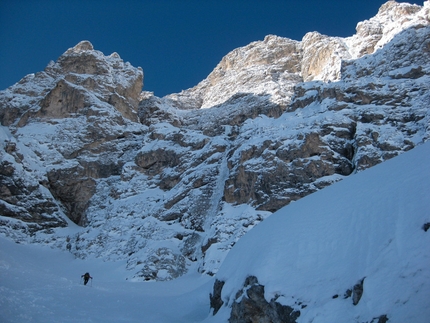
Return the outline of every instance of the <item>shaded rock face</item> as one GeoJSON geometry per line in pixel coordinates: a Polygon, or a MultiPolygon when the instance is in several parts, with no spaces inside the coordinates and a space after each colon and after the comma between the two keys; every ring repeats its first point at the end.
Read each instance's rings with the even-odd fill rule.
{"type": "Polygon", "coordinates": [[[372,322],[381,323],[385,323],[389,321],[388,317],[386,316],[388,315],[382,315],[378,317],[373,319],[372,322]]]}
{"type": "MultiPolygon", "coordinates": [[[[353,161],[348,158],[347,140],[343,145],[341,153],[337,153],[323,142],[319,134],[315,133],[309,133],[305,135],[301,133],[295,137],[285,141],[281,139],[274,142],[269,140],[257,147],[253,146],[246,149],[242,149],[240,157],[240,163],[231,164],[230,176],[226,182],[224,194],[226,202],[253,203],[261,210],[274,211],[294,200],[298,199],[324,186],[324,182],[320,182],[317,187],[314,182],[318,179],[334,175],[350,175],[354,169],[353,161]],[[260,157],[266,161],[265,167],[257,168],[253,165],[248,166],[246,162],[260,157]],[[282,193],[290,190],[290,194],[286,196],[282,193]],[[290,145],[291,139],[295,141],[290,145]]],[[[349,137],[353,137],[348,128],[345,131],[349,137]]]]}
{"type": "Polygon", "coordinates": [[[226,282],[221,281],[217,279],[214,284],[213,293],[214,294],[210,294],[210,306],[212,310],[213,308],[213,316],[217,313],[224,303],[224,302],[221,297],[221,295],[222,289],[225,283],[226,282]]]}
{"type": "Polygon", "coordinates": [[[58,169],[52,170],[47,173],[49,187],[55,198],[60,201],[67,211],[67,215],[75,224],[83,225],[87,224],[85,216],[85,210],[87,209],[89,201],[94,193],[96,184],[94,178],[82,176],[84,169],[80,167],[76,167],[71,169],[58,169]]]}
{"type": "Polygon", "coordinates": [[[429,52],[429,5],[418,6],[389,2],[371,19],[357,25],[357,34],[348,38],[329,37],[315,32],[307,34],[301,42],[271,35],[228,53],[208,77],[191,89],[159,99],[149,92],[142,92],[143,71],[122,61],[116,53],[105,57],[85,41],[68,50],[55,62],[51,62],[43,72],[28,76],[0,94],[0,152],[2,159],[0,174],[1,229],[4,234],[23,241],[30,232],[39,241],[68,250],[81,259],[91,254],[109,260],[126,260],[131,280],[168,280],[179,276],[191,269],[211,275],[216,273],[226,254],[241,236],[272,213],[289,203],[410,149],[429,139],[429,52]],[[68,219],[84,227],[73,236],[37,235],[45,229],[66,226],[68,219]]]}
{"type": "Polygon", "coordinates": [[[269,323],[295,323],[300,315],[300,311],[296,310],[292,307],[280,304],[274,299],[267,301],[264,296],[264,286],[259,284],[257,278],[253,276],[249,276],[245,281],[243,290],[238,291],[236,295],[236,299],[232,306],[231,313],[229,320],[230,323],[260,322],[269,323]]]}
{"type": "Polygon", "coordinates": [[[164,168],[169,167],[176,167],[179,163],[178,157],[175,151],[171,150],[157,149],[158,150],[153,150],[146,152],[142,152],[138,153],[135,159],[136,165],[142,168],[142,171],[149,175],[153,175],[161,173],[164,168]]]}
{"type": "Polygon", "coordinates": [[[350,297],[352,298],[352,302],[354,306],[358,305],[364,292],[364,282],[365,278],[361,278],[353,287],[354,288],[348,289],[345,293],[344,298],[346,299],[350,297]]]}
{"type": "MultiPolygon", "coordinates": [[[[56,201],[35,181],[27,182],[32,179],[28,174],[19,169],[16,169],[14,165],[4,159],[0,165],[0,214],[4,217],[13,218],[28,224],[28,232],[32,233],[38,230],[59,227],[63,227],[67,225],[66,221],[57,215],[60,211],[59,207],[56,201]]],[[[7,223],[5,218],[2,224],[7,223]]]]}

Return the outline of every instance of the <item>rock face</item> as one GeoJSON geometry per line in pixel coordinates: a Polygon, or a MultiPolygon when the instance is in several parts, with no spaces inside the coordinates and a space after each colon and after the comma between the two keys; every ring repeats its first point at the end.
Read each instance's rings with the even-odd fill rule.
{"type": "MultiPolygon", "coordinates": [[[[45,199],[49,200],[53,198],[61,204],[67,217],[77,224],[86,224],[85,211],[96,189],[96,179],[118,174],[124,161],[115,157],[119,152],[112,145],[114,140],[126,137],[123,128],[138,122],[137,108],[143,80],[143,72],[122,61],[116,53],[107,57],[95,50],[89,42],[83,41],[63,54],[56,63],[51,62],[43,72],[28,76],[5,92],[2,97],[1,122],[11,130],[7,145],[16,147],[11,153],[21,154],[22,158],[15,158],[15,166],[23,169],[24,174],[20,175],[22,181],[35,181],[34,190],[47,189],[51,192],[45,199]],[[27,138],[20,142],[25,148],[16,148],[18,137],[27,138]],[[44,170],[40,171],[27,164],[36,162],[44,170]],[[28,140],[27,134],[35,135],[35,141],[28,140]],[[103,126],[107,123],[113,126],[108,129],[103,126]],[[41,129],[47,129],[47,133],[42,133],[41,129]],[[87,160],[91,156],[93,160],[87,160]]],[[[49,212],[59,223],[65,224],[61,211],[56,204],[56,209],[49,212]]],[[[19,201],[24,205],[34,201],[27,196],[19,201]]],[[[9,202],[6,198],[2,201],[9,202]]]]}
{"type": "Polygon", "coordinates": [[[430,50],[429,3],[419,6],[388,1],[376,16],[357,25],[357,34],[348,38],[330,37],[313,32],[298,41],[271,35],[227,54],[207,78],[191,89],[161,98],[142,91],[143,71],[122,61],[116,53],[106,57],[85,41],[68,50],[55,62],[51,62],[43,72],[27,76],[0,94],[1,147],[0,184],[1,232],[17,240],[41,241],[68,250],[78,257],[96,256],[109,260],[126,260],[131,280],[169,280],[193,269],[212,275],[217,271],[227,252],[244,233],[278,209],[347,176],[398,155],[427,140],[429,136],[429,96],[430,50]],[[66,226],[71,221],[83,227],[70,237],[60,230],[51,233],[50,228],[66,226]]]}
{"type": "Polygon", "coordinates": [[[231,313],[229,320],[230,323],[258,322],[265,323],[296,323],[297,318],[300,316],[300,311],[288,306],[282,305],[274,299],[267,302],[264,295],[264,286],[260,285],[256,277],[254,276],[249,276],[244,283],[244,289],[238,292],[236,296],[236,302],[233,303],[231,313]]]}

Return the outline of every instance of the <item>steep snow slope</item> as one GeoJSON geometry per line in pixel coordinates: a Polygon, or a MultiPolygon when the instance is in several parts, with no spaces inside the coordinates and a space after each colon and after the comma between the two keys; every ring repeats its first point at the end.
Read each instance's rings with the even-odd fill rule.
{"type": "Polygon", "coordinates": [[[430,173],[427,162],[430,158],[430,144],[425,144],[405,154],[346,179],[281,209],[242,237],[229,253],[216,276],[218,280],[225,282],[222,292],[223,306],[218,314],[207,322],[224,322],[235,303],[249,297],[250,293],[237,296],[248,276],[255,276],[264,288],[264,298],[290,306],[301,313],[296,322],[374,322],[373,319],[386,316],[390,323],[404,322],[427,323],[430,316],[430,234],[427,230],[430,224],[430,173]],[[363,281],[361,299],[354,292],[353,287],[363,281]],[[217,319],[218,315],[225,319],[217,319]]]}

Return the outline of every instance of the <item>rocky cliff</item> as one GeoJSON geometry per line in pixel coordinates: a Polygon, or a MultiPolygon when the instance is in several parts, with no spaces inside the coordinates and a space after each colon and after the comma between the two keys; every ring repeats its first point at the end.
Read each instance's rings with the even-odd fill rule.
{"type": "Polygon", "coordinates": [[[349,38],[330,37],[314,32],[306,34],[301,42],[271,35],[227,54],[208,77],[193,88],[161,99],[143,91],[143,71],[122,61],[117,53],[106,56],[85,40],[67,51],[55,62],[51,62],[44,71],[26,77],[0,94],[1,145],[0,188],[0,232],[18,241],[43,242],[69,251],[78,257],[102,257],[107,260],[126,260],[131,280],[169,280],[193,270],[209,274],[216,272],[228,251],[244,233],[278,209],[347,176],[396,156],[427,140],[429,136],[430,4],[427,0],[422,6],[389,2],[381,7],[376,16],[357,25],[357,33],[349,38]]]}

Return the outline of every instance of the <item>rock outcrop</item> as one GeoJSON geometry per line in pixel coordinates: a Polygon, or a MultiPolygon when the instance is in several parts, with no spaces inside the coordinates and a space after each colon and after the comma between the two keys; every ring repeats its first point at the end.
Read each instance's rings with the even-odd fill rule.
{"type": "MultiPolygon", "coordinates": [[[[300,318],[300,310],[281,304],[274,299],[270,300],[270,302],[266,301],[264,293],[264,286],[258,283],[258,279],[254,276],[249,276],[245,281],[243,290],[238,291],[235,302],[233,303],[229,322],[233,323],[250,322],[260,322],[283,323],[296,323],[299,316],[300,318]]],[[[306,305],[301,304],[297,304],[298,307],[306,305]]]]}
{"type": "Polygon", "coordinates": [[[345,177],[398,155],[427,140],[429,136],[429,34],[429,3],[419,6],[388,1],[374,18],[358,24],[357,34],[349,38],[330,37],[314,32],[297,41],[271,35],[227,54],[207,78],[191,89],[161,98],[142,91],[143,71],[122,61],[116,53],[106,57],[85,41],[68,50],[55,62],[51,62],[43,72],[27,76],[0,94],[1,148],[0,190],[1,232],[17,240],[41,241],[56,247],[65,248],[78,257],[96,256],[111,260],[126,259],[131,280],[169,280],[193,269],[212,275],[217,271],[226,254],[241,236],[276,210],[345,177]],[[71,236],[50,228],[66,226],[71,221],[83,227],[71,236]]]}

